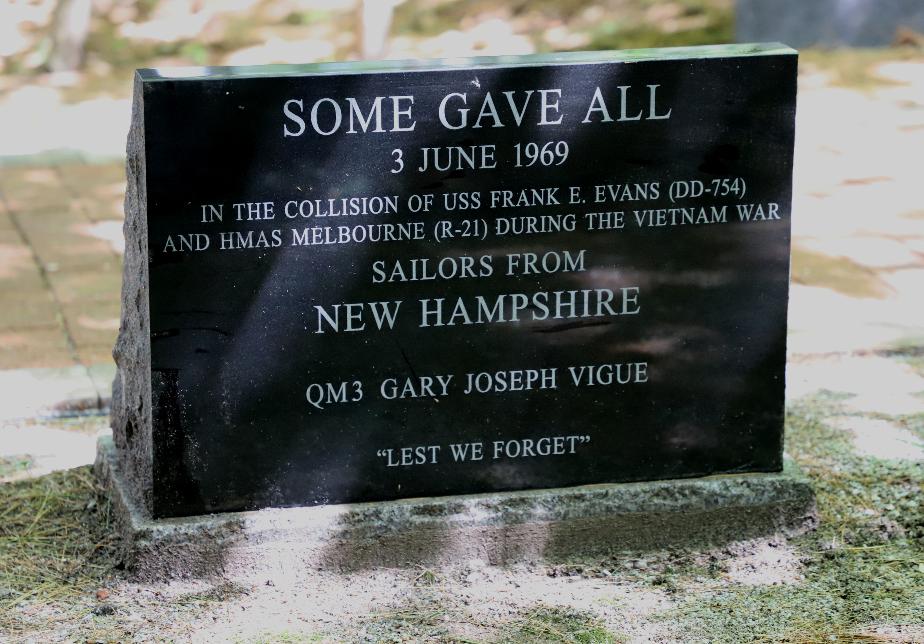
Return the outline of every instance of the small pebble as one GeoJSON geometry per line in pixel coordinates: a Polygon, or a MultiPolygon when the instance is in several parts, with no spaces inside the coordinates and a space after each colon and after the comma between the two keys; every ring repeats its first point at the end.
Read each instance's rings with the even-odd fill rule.
{"type": "Polygon", "coordinates": [[[112,604],[104,603],[95,607],[92,612],[94,615],[101,616],[113,615],[116,611],[115,607],[112,604]]]}

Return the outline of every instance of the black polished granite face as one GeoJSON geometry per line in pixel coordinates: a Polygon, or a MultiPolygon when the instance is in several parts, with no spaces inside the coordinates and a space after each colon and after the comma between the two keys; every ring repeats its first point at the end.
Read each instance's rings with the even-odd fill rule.
{"type": "Polygon", "coordinates": [[[796,57],[788,48],[737,48],[631,54],[627,63],[616,52],[543,59],[484,60],[458,67],[215,69],[194,76],[142,70],[147,206],[153,439],[154,516],[695,476],[781,469],[796,57]]]}

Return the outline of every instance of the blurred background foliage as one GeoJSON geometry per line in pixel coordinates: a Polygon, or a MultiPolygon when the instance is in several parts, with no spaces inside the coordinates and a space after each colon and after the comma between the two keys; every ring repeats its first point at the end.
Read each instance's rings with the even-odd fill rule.
{"type": "Polygon", "coordinates": [[[101,77],[142,66],[256,64],[387,58],[515,54],[586,49],[605,49],[723,43],[733,41],[733,0],[436,0],[0,0],[0,73],[25,76],[51,71],[81,71],[101,77]]]}

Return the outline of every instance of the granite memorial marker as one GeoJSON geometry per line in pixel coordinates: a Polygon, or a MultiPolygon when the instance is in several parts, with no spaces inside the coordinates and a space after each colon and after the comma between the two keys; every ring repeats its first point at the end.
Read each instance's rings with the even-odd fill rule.
{"type": "Polygon", "coordinates": [[[227,511],[781,470],[792,166],[797,56],[783,45],[748,46],[576,54],[446,62],[144,70],[137,73],[129,148],[123,323],[115,353],[119,369],[113,393],[113,430],[120,461],[140,506],[155,518],[227,511]]]}

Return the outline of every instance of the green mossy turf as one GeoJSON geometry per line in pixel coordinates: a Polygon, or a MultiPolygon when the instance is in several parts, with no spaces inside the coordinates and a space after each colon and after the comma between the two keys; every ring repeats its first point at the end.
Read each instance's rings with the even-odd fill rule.
{"type": "MultiPolygon", "coordinates": [[[[790,407],[787,424],[787,449],[811,480],[816,492],[821,522],[817,532],[792,540],[804,566],[803,583],[757,587],[730,585],[705,592],[688,594],[677,608],[660,615],[689,635],[690,641],[729,642],[847,642],[876,641],[867,634],[877,626],[922,625],[924,617],[924,467],[914,462],[888,462],[854,455],[845,436],[826,425],[825,418],[841,414],[835,398],[819,398],[790,407]]],[[[702,581],[701,576],[686,574],[680,581],[702,581]]]]}

